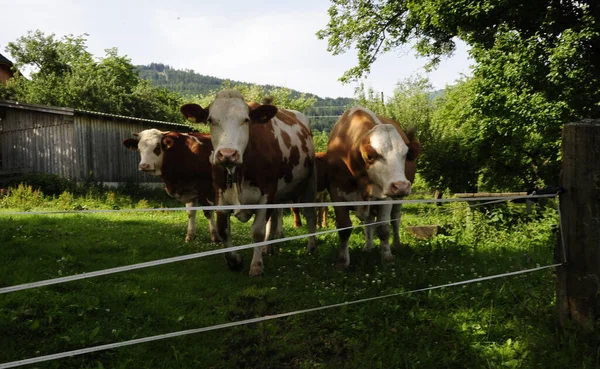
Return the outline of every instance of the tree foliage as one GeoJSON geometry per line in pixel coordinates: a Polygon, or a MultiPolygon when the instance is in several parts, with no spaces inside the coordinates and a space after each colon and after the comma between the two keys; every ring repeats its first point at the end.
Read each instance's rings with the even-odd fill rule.
{"type": "Polygon", "coordinates": [[[576,1],[543,1],[497,0],[460,1],[438,0],[333,0],[329,11],[330,21],[326,28],[318,32],[318,37],[328,39],[328,50],[337,55],[355,46],[358,53],[358,65],[346,72],[341,79],[345,81],[363,76],[382,52],[413,44],[418,54],[429,58],[430,66],[435,66],[441,58],[454,52],[456,38],[462,39],[472,47],[470,52],[476,63],[473,68],[473,81],[460,90],[467,94],[457,102],[468,115],[461,118],[473,125],[473,140],[480,143],[480,186],[492,189],[517,189],[557,183],[560,154],[560,133],[562,124],[584,118],[600,118],[600,3],[592,0],[576,1]]]}
{"type": "Polygon", "coordinates": [[[0,89],[0,97],[23,102],[68,107],[152,119],[178,122],[183,120],[178,111],[181,101],[179,95],[162,88],[155,87],[139,77],[136,68],[131,64],[131,60],[125,56],[120,56],[115,48],[105,50],[106,55],[101,58],[96,58],[86,50],[86,39],[82,36],[69,35],[56,40],[54,33],[48,36],[38,30],[20,38],[15,42],[9,43],[6,49],[11,55],[18,70],[27,69],[32,71],[29,79],[19,74],[10,81],[5,89],[0,89]]]}

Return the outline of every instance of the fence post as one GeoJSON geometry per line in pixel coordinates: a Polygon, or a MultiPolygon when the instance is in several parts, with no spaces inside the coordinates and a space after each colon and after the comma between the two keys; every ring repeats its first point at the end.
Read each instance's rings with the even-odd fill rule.
{"type": "MultiPolygon", "coordinates": [[[[567,264],[557,269],[556,297],[559,320],[562,327],[566,327],[572,324],[586,331],[593,331],[600,314],[600,145],[600,119],[588,120],[566,124],[563,129],[561,185],[566,191],[560,198],[563,234],[567,264]]],[[[563,251],[559,237],[555,254],[558,261],[563,261],[563,251]]]]}

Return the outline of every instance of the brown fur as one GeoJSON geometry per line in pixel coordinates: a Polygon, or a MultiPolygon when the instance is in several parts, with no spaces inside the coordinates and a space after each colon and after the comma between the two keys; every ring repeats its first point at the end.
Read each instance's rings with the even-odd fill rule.
{"type": "Polygon", "coordinates": [[[167,192],[172,196],[186,192],[193,192],[197,193],[200,204],[207,206],[214,202],[214,192],[212,186],[212,172],[209,157],[213,149],[212,144],[210,139],[210,135],[198,133],[189,133],[190,136],[182,135],[176,132],[169,132],[164,135],[162,142],[164,147],[166,142],[172,141],[170,148],[163,147],[164,156],[163,160],[161,177],[165,183],[167,192]],[[191,136],[196,137],[202,144],[198,144],[191,136]]]}

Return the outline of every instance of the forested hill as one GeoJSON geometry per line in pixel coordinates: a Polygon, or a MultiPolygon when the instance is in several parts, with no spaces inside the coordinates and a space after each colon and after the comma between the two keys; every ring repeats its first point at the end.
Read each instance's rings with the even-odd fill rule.
{"type": "MultiPolygon", "coordinates": [[[[137,66],[141,78],[151,81],[154,85],[167,88],[168,90],[179,93],[185,96],[205,94],[221,89],[226,79],[203,75],[189,69],[184,70],[174,69],[168,65],[160,63],[152,63],[149,65],[143,65],[137,66]]],[[[309,97],[314,96],[317,100],[315,107],[322,106],[335,106],[346,107],[354,104],[354,99],[348,98],[322,98],[310,93],[304,93],[309,97]]],[[[260,85],[267,91],[280,87],[271,85],[260,85]]],[[[235,81],[230,81],[232,85],[251,85],[250,83],[235,81]]],[[[299,97],[303,92],[292,90],[292,97],[299,97]]]]}

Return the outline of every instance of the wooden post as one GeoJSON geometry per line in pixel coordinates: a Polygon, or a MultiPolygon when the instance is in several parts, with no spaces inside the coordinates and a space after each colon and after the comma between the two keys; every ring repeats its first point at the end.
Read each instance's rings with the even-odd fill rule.
{"type": "MultiPolygon", "coordinates": [[[[600,145],[600,119],[596,119],[566,124],[563,129],[561,186],[566,190],[560,197],[560,207],[562,215],[562,228],[567,264],[557,269],[557,282],[556,286],[557,306],[561,326],[566,327],[572,324],[586,331],[593,331],[600,314],[600,145]]],[[[555,256],[558,262],[563,262],[563,252],[559,234],[555,256]]]]}

